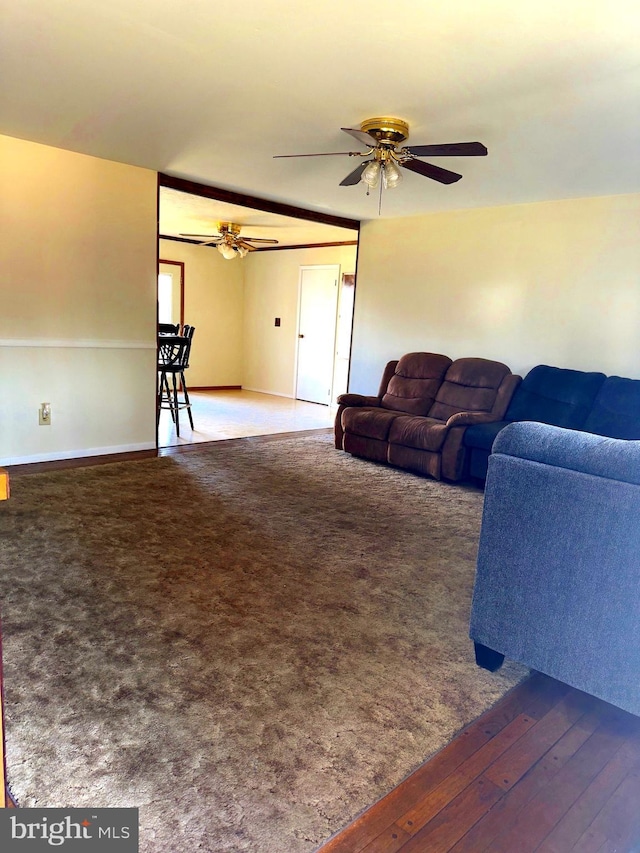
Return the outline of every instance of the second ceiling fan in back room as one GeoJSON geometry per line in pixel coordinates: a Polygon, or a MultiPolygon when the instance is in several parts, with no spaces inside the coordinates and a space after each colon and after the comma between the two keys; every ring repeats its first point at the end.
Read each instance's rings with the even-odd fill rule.
{"type": "Polygon", "coordinates": [[[462,175],[436,165],[417,159],[422,157],[459,156],[487,156],[487,149],[481,142],[472,142],[416,145],[399,147],[409,136],[409,125],[405,120],[389,117],[379,117],[364,120],[359,128],[340,128],[367,147],[367,151],[355,151],[308,154],[274,155],[275,158],[333,156],[366,157],[363,161],[340,182],[340,186],[352,186],[364,181],[369,190],[380,186],[380,199],[383,188],[388,189],[396,187],[402,177],[401,169],[406,169],[444,184],[451,184],[461,179],[462,175]]]}
{"type": "Polygon", "coordinates": [[[191,234],[180,233],[180,237],[191,238],[202,238],[200,245],[206,246],[211,245],[216,246],[218,250],[225,259],[233,259],[237,257],[244,257],[251,251],[255,251],[258,247],[251,244],[256,243],[274,245],[278,244],[278,240],[272,239],[240,236],[241,226],[237,224],[226,222],[221,222],[217,225],[219,233],[215,235],[191,234]]]}

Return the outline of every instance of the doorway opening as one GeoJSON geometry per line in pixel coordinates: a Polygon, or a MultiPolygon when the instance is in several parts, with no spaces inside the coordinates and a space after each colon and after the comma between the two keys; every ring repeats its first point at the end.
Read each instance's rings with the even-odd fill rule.
{"type": "MultiPolygon", "coordinates": [[[[279,432],[284,426],[285,407],[290,407],[291,430],[324,427],[331,407],[319,406],[296,399],[298,292],[300,263],[331,262],[351,272],[355,269],[359,222],[234,193],[161,174],[159,178],[159,258],[176,258],[172,270],[161,259],[158,272],[172,274],[172,293],[179,275],[182,285],[180,318],[175,307],[161,309],[164,322],[192,324],[208,334],[200,334],[192,350],[189,381],[190,399],[203,409],[193,408],[195,429],[175,438],[168,419],[161,420],[160,446],[227,437],[232,425],[219,419],[223,407],[235,427],[235,414],[244,408],[245,396],[251,394],[251,419],[265,401],[264,433],[279,432]],[[221,221],[237,222],[250,234],[277,240],[277,244],[259,248],[247,258],[231,262],[221,258],[214,245],[191,236],[215,234],[215,224],[221,221]],[[296,257],[290,251],[306,253],[296,257]]],[[[340,377],[349,371],[346,364],[341,374],[336,349],[340,335],[334,313],[333,368],[326,388],[346,390],[340,377]]],[[[251,423],[246,435],[253,435],[258,427],[251,423]]],[[[160,295],[160,302],[168,306],[169,297],[160,295]]]]}

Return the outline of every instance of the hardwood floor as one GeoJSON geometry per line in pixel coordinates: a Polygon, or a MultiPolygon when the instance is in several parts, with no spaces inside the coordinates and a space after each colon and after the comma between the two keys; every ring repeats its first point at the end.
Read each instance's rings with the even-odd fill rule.
{"type": "Polygon", "coordinates": [[[640,850],[640,718],[536,673],[465,730],[400,785],[322,847],[317,853],[527,853],[531,851],[546,853],[636,853],[640,850]]]}

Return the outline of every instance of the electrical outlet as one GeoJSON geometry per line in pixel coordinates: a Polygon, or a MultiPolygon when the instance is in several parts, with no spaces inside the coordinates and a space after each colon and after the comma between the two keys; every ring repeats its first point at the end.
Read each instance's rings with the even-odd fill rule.
{"type": "Polygon", "coordinates": [[[39,409],[39,425],[51,425],[51,407],[50,403],[42,403],[39,409]]]}

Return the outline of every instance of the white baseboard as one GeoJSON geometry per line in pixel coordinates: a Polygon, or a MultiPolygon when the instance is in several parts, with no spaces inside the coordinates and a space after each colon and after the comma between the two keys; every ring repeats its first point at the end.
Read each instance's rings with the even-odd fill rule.
{"type": "Polygon", "coordinates": [[[80,450],[68,450],[14,457],[0,458],[0,466],[9,466],[81,458],[126,453],[147,450],[156,450],[156,442],[145,442],[137,444],[96,448],[87,448],[80,450]]]}
{"type": "Polygon", "coordinates": [[[294,399],[293,394],[286,394],[264,389],[250,387],[250,386],[243,385],[242,390],[265,394],[272,396],[276,396],[281,397],[288,399],[294,399]]]}

